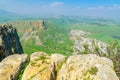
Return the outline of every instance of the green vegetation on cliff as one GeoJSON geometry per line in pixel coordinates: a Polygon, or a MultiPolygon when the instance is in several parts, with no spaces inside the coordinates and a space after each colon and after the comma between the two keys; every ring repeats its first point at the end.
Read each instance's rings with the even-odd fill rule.
{"type": "Polygon", "coordinates": [[[25,53],[30,54],[37,51],[42,51],[50,54],[55,53],[59,53],[67,55],[69,55],[73,52],[72,47],[73,42],[70,40],[69,35],[68,28],[67,30],[66,24],[59,22],[61,23],[57,22],[55,21],[57,20],[53,20],[49,19],[51,20],[46,20],[44,25],[47,29],[44,30],[38,29],[34,28],[35,27],[36,26],[32,26],[28,24],[32,22],[35,23],[33,22],[37,22],[40,20],[24,20],[20,21],[12,22],[13,25],[17,27],[20,37],[24,50],[25,53]],[[40,40],[36,42],[36,38],[35,37],[38,37],[39,39],[40,40]],[[37,42],[41,43],[40,45],[36,45],[38,44],[37,42]],[[26,36],[23,39],[23,37],[25,34],[26,36]],[[33,31],[33,28],[35,29],[33,31]],[[24,40],[27,39],[29,40],[24,40]],[[33,35],[34,37],[32,37],[33,35]]]}

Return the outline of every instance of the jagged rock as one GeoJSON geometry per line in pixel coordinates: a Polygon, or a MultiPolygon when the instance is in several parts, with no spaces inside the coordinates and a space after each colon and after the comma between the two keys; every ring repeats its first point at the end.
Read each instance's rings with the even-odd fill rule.
{"type": "Polygon", "coordinates": [[[74,47],[73,45],[75,53],[78,53],[86,51],[85,50],[85,45],[87,49],[88,47],[89,52],[93,53],[96,52],[99,54],[100,55],[104,55],[102,54],[108,55],[108,51],[107,53],[108,49],[107,51],[108,45],[106,43],[96,40],[97,39],[87,38],[81,37],[81,39],[75,41],[77,42],[74,43],[74,47]],[[97,51],[98,51],[99,52],[97,52],[97,51]]]}
{"type": "Polygon", "coordinates": [[[32,30],[39,29],[44,30],[48,28],[45,26],[45,21],[43,20],[41,20],[37,22],[32,23],[34,24],[30,23],[34,26],[32,30]]]}
{"type": "Polygon", "coordinates": [[[83,36],[90,35],[92,33],[83,31],[77,30],[71,30],[70,32],[70,36],[75,37],[79,36],[83,36]]]}
{"type": "Polygon", "coordinates": [[[19,80],[17,79],[18,75],[18,74],[23,67],[25,63],[27,60],[27,55],[25,54],[15,54],[10,56],[9,56],[2,60],[2,62],[0,62],[0,80],[19,80]]]}
{"type": "Polygon", "coordinates": [[[109,45],[105,43],[92,38],[87,38],[86,35],[90,35],[91,33],[83,31],[77,30],[71,30],[70,33],[70,37],[74,42],[73,48],[74,52],[74,54],[81,54],[82,53],[87,54],[83,52],[88,51],[90,53],[94,53],[100,55],[109,55],[108,49],[109,45]]]}
{"type": "Polygon", "coordinates": [[[25,42],[29,42],[34,41],[34,44],[38,46],[43,46],[43,45],[38,34],[39,34],[39,31],[44,30],[48,29],[47,28],[45,25],[45,21],[43,20],[39,20],[41,21],[33,21],[28,23],[30,24],[24,26],[33,26],[27,29],[29,30],[24,31],[24,33],[21,38],[21,41],[25,42]]]}
{"type": "Polygon", "coordinates": [[[7,56],[5,52],[5,50],[3,46],[0,46],[0,60],[6,57],[7,56]]]}
{"type": "Polygon", "coordinates": [[[106,58],[97,56],[93,54],[89,54],[85,55],[77,55],[71,56],[67,59],[66,63],[64,63],[59,71],[58,70],[57,79],[55,80],[119,80],[117,76],[116,75],[116,74],[113,69],[113,64],[111,60],[106,58]]]}
{"type": "Polygon", "coordinates": [[[8,24],[4,24],[0,26],[0,60],[4,58],[9,55],[13,54],[14,53],[18,53],[19,54],[23,53],[23,50],[21,44],[19,40],[19,36],[18,36],[16,28],[12,27],[12,25],[8,24]]]}
{"type": "Polygon", "coordinates": [[[58,66],[57,68],[58,64],[62,64],[63,61],[64,63],[65,57],[66,56],[55,54],[54,54],[50,56],[43,52],[37,52],[33,53],[30,57],[30,63],[25,70],[23,74],[22,80],[55,80],[56,76],[56,72],[58,68],[58,66]]]}

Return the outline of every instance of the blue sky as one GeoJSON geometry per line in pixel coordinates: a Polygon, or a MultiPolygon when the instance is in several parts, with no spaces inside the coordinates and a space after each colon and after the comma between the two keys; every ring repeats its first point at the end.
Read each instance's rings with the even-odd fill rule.
{"type": "Polygon", "coordinates": [[[90,16],[107,17],[118,17],[120,13],[120,0],[0,0],[0,9],[6,10],[20,14],[38,15],[46,15],[50,14],[65,15],[71,15],[90,16]]]}

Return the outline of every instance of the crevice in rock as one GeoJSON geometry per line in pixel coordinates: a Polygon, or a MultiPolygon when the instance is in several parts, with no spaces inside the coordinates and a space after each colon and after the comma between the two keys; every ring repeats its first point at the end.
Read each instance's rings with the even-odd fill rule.
{"type": "Polygon", "coordinates": [[[17,80],[22,80],[22,77],[24,72],[26,68],[30,62],[30,57],[28,56],[27,60],[23,65],[22,63],[22,68],[19,72],[18,75],[17,80]]]}

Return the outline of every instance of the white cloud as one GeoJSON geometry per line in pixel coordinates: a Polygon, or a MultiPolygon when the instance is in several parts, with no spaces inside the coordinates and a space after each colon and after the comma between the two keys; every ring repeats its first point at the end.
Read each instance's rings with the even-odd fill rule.
{"type": "Polygon", "coordinates": [[[81,7],[79,6],[77,6],[73,9],[81,9],[81,7]]]}
{"type": "Polygon", "coordinates": [[[54,2],[50,4],[50,7],[56,7],[63,6],[64,3],[62,2],[54,2]]]}
{"type": "Polygon", "coordinates": [[[97,8],[95,7],[89,7],[86,9],[91,10],[93,10],[97,8]]]}
{"type": "Polygon", "coordinates": [[[96,6],[94,7],[88,7],[88,10],[96,10],[105,9],[105,7],[103,6],[96,6]]]}
{"type": "Polygon", "coordinates": [[[120,9],[120,5],[118,4],[114,4],[110,6],[99,6],[89,7],[86,9],[91,10],[115,10],[120,9]]]}
{"type": "Polygon", "coordinates": [[[99,6],[96,8],[101,9],[105,9],[105,7],[103,6],[99,6]]]}
{"type": "Polygon", "coordinates": [[[108,7],[108,9],[120,9],[120,5],[118,4],[113,4],[113,5],[108,7]]]}
{"type": "Polygon", "coordinates": [[[115,7],[116,7],[120,6],[117,4],[112,5],[115,7]]]}

